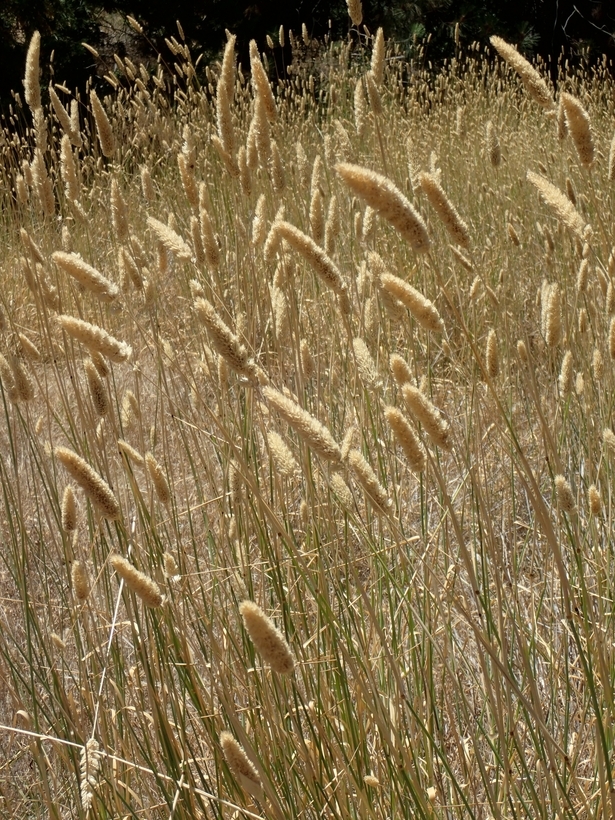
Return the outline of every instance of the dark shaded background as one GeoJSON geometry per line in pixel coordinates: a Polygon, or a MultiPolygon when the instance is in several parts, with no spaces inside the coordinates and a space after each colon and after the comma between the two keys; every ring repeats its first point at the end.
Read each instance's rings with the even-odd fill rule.
{"type": "MultiPolygon", "coordinates": [[[[53,69],[55,80],[71,87],[84,85],[85,79],[97,69],[92,57],[80,44],[84,40],[109,56],[115,51],[138,49],[138,58],[154,57],[157,50],[170,57],[164,42],[165,36],[178,35],[176,20],[180,20],[194,57],[205,51],[203,65],[223,48],[226,27],[238,35],[239,58],[247,65],[247,43],[254,37],[262,48],[267,33],[276,41],[279,24],[298,33],[305,22],[312,37],[321,37],[330,30],[334,37],[345,36],[351,26],[344,0],[159,0],[0,0],[0,101],[6,105],[11,89],[21,91],[27,44],[34,29],[42,34],[43,86],[49,81],[49,55],[54,52],[53,69]],[[143,24],[147,37],[136,41],[122,33],[124,15],[131,14],[143,24]]],[[[459,23],[462,44],[485,39],[495,33],[516,44],[524,53],[558,57],[562,49],[573,62],[584,52],[595,60],[605,53],[615,62],[615,0],[407,0],[363,0],[364,22],[372,31],[382,25],[387,37],[396,39],[409,54],[415,38],[432,33],[428,56],[434,65],[454,51],[454,25],[459,23]]]]}

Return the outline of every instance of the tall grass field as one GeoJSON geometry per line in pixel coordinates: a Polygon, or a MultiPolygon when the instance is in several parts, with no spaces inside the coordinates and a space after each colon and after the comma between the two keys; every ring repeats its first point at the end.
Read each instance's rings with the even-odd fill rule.
{"type": "Polygon", "coordinates": [[[0,817],[58,820],[202,820],[604,819],[615,817],[615,430],[615,84],[605,61],[592,68],[531,64],[504,40],[456,45],[455,56],[436,72],[417,42],[412,61],[361,21],[360,3],[350,2],[353,24],[345,41],[320,41],[281,29],[239,66],[232,34],[219,61],[203,69],[178,32],[167,41],[175,62],[145,65],[117,57],[115,70],[78,95],[58,81],[41,91],[38,69],[50,59],[33,36],[23,76],[0,137],[0,817]],[[291,44],[293,57],[278,78],[275,63],[291,44]]]}

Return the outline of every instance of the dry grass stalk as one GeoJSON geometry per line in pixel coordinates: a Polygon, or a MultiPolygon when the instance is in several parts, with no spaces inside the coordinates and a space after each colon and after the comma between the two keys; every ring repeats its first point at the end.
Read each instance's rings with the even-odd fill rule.
{"type": "Polygon", "coordinates": [[[327,460],[335,462],[341,462],[341,451],[328,429],[324,425],[289,398],[271,387],[267,386],[262,391],[265,398],[315,453],[327,460]]]}
{"type": "Polygon", "coordinates": [[[278,674],[287,675],[294,671],[295,663],[290,647],[280,631],[256,603],[245,599],[238,607],[246,629],[256,649],[266,663],[278,674]]]}
{"type": "Polygon", "coordinates": [[[424,221],[407,199],[391,181],[384,176],[368,169],[359,166],[346,163],[339,163],[335,167],[338,174],[353,192],[370,206],[382,217],[392,224],[405,240],[412,246],[415,251],[426,251],[429,246],[429,239],[424,221]]]}
{"type": "Polygon", "coordinates": [[[151,608],[157,608],[163,605],[164,598],[156,582],[140,571],[135,568],[133,564],[118,554],[113,554],[109,556],[109,561],[116,572],[122,579],[128,588],[138,596],[143,601],[145,605],[151,608]]]}
{"type": "Polygon", "coordinates": [[[68,473],[84,492],[86,496],[101,515],[105,518],[112,520],[119,519],[121,515],[121,508],[115,496],[107,483],[102,478],[85,460],[69,449],[62,447],[57,447],[54,452],[56,457],[68,473]]]}

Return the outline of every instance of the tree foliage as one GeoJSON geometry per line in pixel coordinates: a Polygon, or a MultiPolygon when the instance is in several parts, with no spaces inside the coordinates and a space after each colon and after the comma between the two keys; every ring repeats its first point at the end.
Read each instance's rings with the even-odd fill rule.
{"type": "MultiPolygon", "coordinates": [[[[34,30],[41,31],[43,55],[54,54],[53,66],[44,65],[44,84],[52,72],[56,81],[73,86],[81,84],[93,69],[91,56],[80,44],[85,41],[96,47],[104,47],[105,31],[104,22],[130,14],[143,24],[146,36],[140,46],[145,50],[165,52],[165,38],[177,32],[177,19],[191,48],[210,57],[219,51],[225,40],[225,28],[237,33],[240,58],[247,64],[247,44],[253,37],[262,47],[267,33],[275,38],[280,25],[299,33],[304,22],[311,37],[320,37],[328,32],[337,37],[346,35],[350,24],[344,0],[297,0],[291,4],[284,0],[181,0],[170,3],[166,0],[3,0],[0,4],[0,49],[2,68],[0,75],[0,99],[6,100],[10,90],[21,91],[24,61],[28,42],[34,30]]],[[[431,34],[427,55],[434,63],[454,53],[454,32],[457,25],[462,44],[485,40],[495,32],[530,54],[559,55],[562,49],[572,58],[583,49],[597,55],[615,56],[615,9],[612,2],[593,0],[363,0],[364,21],[372,31],[382,24],[387,36],[394,38],[409,51],[416,39],[431,34]]],[[[119,37],[116,45],[120,52],[125,45],[119,37]]]]}

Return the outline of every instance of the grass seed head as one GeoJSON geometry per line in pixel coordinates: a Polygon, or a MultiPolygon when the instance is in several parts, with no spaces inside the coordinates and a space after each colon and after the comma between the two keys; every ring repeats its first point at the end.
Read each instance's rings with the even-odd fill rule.
{"type": "Polygon", "coordinates": [[[553,99],[552,94],[546,82],[539,73],[517,50],[514,46],[497,36],[490,36],[490,42],[504,60],[516,71],[531,97],[545,109],[553,109],[553,99]]]}
{"type": "Polygon", "coordinates": [[[544,201],[552,208],[556,215],[562,222],[573,234],[579,238],[583,238],[585,227],[585,223],[582,217],[574,207],[566,195],[562,193],[559,189],[543,177],[528,170],[527,178],[537,189],[544,201]]]}
{"type": "Polygon", "coordinates": [[[442,418],[438,410],[420,390],[409,382],[402,386],[402,393],[408,410],[423,427],[429,437],[435,445],[445,450],[451,450],[451,443],[449,439],[449,426],[442,418]]]}
{"type": "Polygon", "coordinates": [[[77,527],[77,503],[74,491],[71,485],[67,485],[63,494],[61,509],[61,515],[62,529],[67,533],[75,531],[77,527]]]}
{"type": "Polygon", "coordinates": [[[557,502],[561,510],[569,514],[574,512],[576,509],[576,504],[570,484],[563,475],[557,475],[554,480],[557,502]]]}
{"type": "Polygon", "coordinates": [[[85,564],[82,561],[76,560],[72,562],[71,571],[71,582],[73,591],[78,601],[83,602],[88,598],[91,589],[90,580],[85,564]]]}
{"type": "Polygon", "coordinates": [[[57,265],[85,288],[92,292],[96,297],[105,302],[110,302],[117,298],[119,291],[118,287],[85,261],[77,253],[67,253],[63,251],[57,251],[52,254],[52,258],[57,265]]]}
{"type": "Polygon", "coordinates": [[[408,461],[410,467],[415,473],[419,473],[424,470],[426,462],[426,455],[423,446],[420,441],[409,422],[400,410],[391,406],[384,407],[384,414],[397,442],[401,447],[408,461]]]}
{"type": "Polygon", "coordinates": [[[121,515],[121,508],[110,487],[102,478],[85,460],[69,449],[58,446],[55,450],[55,456],[73,479],[81,488],[93,505],[103,517],[112,520],[119,519],[121,515]]]}
{"type": "Polygon", "coordinates": [[[113,337],[102,328],[71,316],[61,315],[57,317],[58,323],[66,333],[89,349],[94,351],[116,363],[122,363],[128,361],[132,353],[131,347],[113,337]]]}
{"type": "Polygon", "coordinates": [[[279,674],[287,675],[293,672],[295,665],[292,653],[287,641],[271,620],[256,603],[246,599],[238,606],[246,629],[256,649],[268,665],[279,674]]]}
{"type": "Polygon", "coordinates": [[[470,243],[470,239],[468,227],[448,198],[435,176],[426,172],[421,172],[418,176],[418,181],[429,202],[438,215],[453,241],[457,244],[467,249],[470,243]]]}
{"type": "Polygon", "coordinates": [[[437,309],[434,304],[413,287],[400,278],[388,273],[380,275],[380,283],[383,288],[405,306],[410,312],[419,325],[432,332],[439,333],[444,332],[444,324],[437,309]]]}
{"type": "Polygon", "coordinates": [[[289,398],[271,387],[265,386],[262,391],[265,398],[269,403],[285,420],[314,452],[326,460],[337,462],[341,461],[341,451],[328,429],[317,419],[289,398]]]}
{"type": "Polygon", "coordinates": [[[90,94],[90,101],[102,153],[106,158],[111,158],[115,152],[116,145],[112,127],[108,117],[95,91],[91,89],[90,94]]]}
{"type": "Polygon", "coordinates": [[[564,92],[561,97],[569,131],[576,148],[579,159],[582,165],[587,168],[593,164],[595,151],[594,144],[589,115],[579,100],[570,94],[564,92]]]}
{"type": "Polygon", "coordinates": [[[123,580],[128,588],[136,594],[143,601],[145,605],[151,608],[157,608],[163,605],[163,596],[156,582],[143,573],[136,569],[133,564],[121,556],[113,553],[109,558],[110,563],[116,572],[123,580]]]}
{"type": "Polygon", "coordinates": [[[335,167],[338,174],[353,192],[375,210],[379,215],[390,223],[412,247],[416,251],[426,251],[430,244],[425,223],[420,215],[396,186],[386,177],[378,173],[359,166],[346,163],[339,163],[335,167]]]}
{"type": "Polygon", "coordinates": [[[231,733],[227,731],[223,731],[220,735],[220,742],[226,762],[231,772],[242,788],[250,794],[258,799],[262,799],[263,790],[261,782],[257,771],[242,747],[236,740],[231,733]]]}
{"type": "Polygon", "coordinates": [[[24,82],[24,94],[26,102],[33,112],[41,108],[41,100],[40,81],[39,77],[40,71],[40,49],[41,37],[39,31],[34,31],[29,44],[26,57],[26,64],[24,82]]]}
{"type": "Polygon", "coordinates": [[[147,452],[144,458],[145,464],[153,484],[156,495],[161,504],[166,506],[170,504],[172,498],[169,486],[163,470],[161,466],[156,460],[151,452],[147,452]]]}
{"type": "Polygon", "coordinates": [[[362,487],[368,498],[378,512],[386,514],[392,505],[392,501],[388,496],[386,489],[382,486],[371,466],[358,449],[351,449],[348,454],[347,458],[347,462],[355,477],[362,487]]]}

